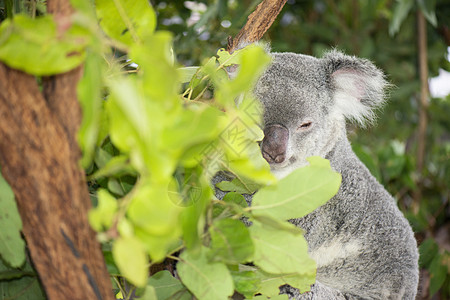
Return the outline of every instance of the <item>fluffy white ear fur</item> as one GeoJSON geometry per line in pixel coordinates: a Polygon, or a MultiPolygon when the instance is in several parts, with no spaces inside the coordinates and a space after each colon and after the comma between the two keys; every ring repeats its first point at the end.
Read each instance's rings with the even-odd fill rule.
{"type": "Polygon", "coordinates": [[[330,59],[331,71],[331,81],[334,88],[334,101],[335,103],[334,112],[343,116],[348,119],[353,120],[363,126],[374,121],[376,117],[375,110],[384,104],[385,89],[387,85],[383,73],[367,60],[347,56],[337,51],[333,51],[327,54],[327,58],[330,59]]]}

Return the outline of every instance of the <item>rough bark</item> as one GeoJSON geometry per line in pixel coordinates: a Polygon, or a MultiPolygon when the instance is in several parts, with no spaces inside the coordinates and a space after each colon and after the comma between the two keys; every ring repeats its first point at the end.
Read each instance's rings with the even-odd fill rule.
{"type": "MultiPolygon", "coordinates": [[[[0,64],[0,163],[2,167],[2,173],[13,189],[23,224],[23,233],[27,242],[33,262],[49,299],[113,299],[112,288],[100,246],[87,220],[87,213],[91,205],[83,170],[78,166],[81,154],[76,142],[76,136],[81,120],[81,113],[76,94],[76,85],[82,73],[82,66],[67,73],[50,77],[44,79],[44,90],[42,94],[34,77],[0,64]]],[[[68,1],[48,1],[48,11],[56,13],[58,18],[67,17],[72,11],[68,1]]]]}
{"type": "Polygon", "coordinates": [[[288,0],[263,0],[256,8],[254,12],[250,14],[245,25],[233,40],[229,36],[227,49],[230,53],[234,51],[239,44],[247,44],[258,41],[261,39],[264,34],[270,27],[280,12],[287,1],[288,0]]]}

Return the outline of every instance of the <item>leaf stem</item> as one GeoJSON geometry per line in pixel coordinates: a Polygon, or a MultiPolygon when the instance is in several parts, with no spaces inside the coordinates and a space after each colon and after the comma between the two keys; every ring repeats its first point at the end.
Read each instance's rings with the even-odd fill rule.
{"type": "Polygon", "coordinates": [[[117,285],[118,286],[121,293],[124,298],[126,295],[126,293],[117,277],[118,276],[112,276],[112,277],[114,281],[117,285]]]}

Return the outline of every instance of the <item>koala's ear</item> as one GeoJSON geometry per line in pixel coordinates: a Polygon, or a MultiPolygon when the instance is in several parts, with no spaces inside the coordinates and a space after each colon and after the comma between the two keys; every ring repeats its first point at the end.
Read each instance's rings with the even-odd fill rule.
{"type": "Polygon", "coordinates": [[[377,68],[368,60],[345,55],[338,51],[334,50],[324,55],[327,73],[330,78],[331,87],[333,90],[334,106],[334,111],[349,119],[357,121],[360,125],[364,126],[368,120],[369,124],[375,120],[375,109],[383,106],[385,95],[385,91],[388,85],[382,72],[377,68]]]}

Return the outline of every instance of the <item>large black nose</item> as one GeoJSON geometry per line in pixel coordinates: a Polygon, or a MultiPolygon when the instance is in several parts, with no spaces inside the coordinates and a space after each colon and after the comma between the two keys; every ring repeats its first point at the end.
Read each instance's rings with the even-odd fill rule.
{"type": "Polygon", "coordinates": [[[287,128],[282,125],[278,124],[268,125],[264,130],[264,134],[265,136],[262,142],[261,148],[262,154],[266,161],[270,163],[282,163],[286,158],[286,151],[289,137],[289,133],[287,128]]]}

